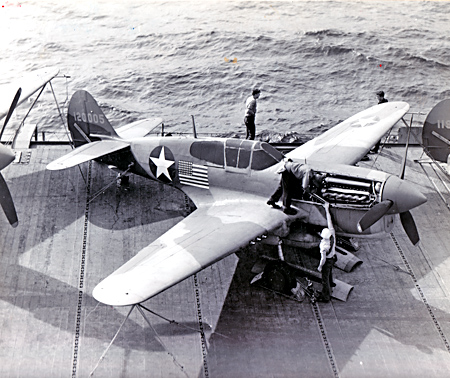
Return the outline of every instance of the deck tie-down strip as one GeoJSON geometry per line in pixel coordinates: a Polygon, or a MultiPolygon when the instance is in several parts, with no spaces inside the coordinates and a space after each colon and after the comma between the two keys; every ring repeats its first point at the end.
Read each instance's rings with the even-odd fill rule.
{"type": "Polygon", "coordinates": [[[80,268],[79,274],[78,289],[78,297],[76,317],[75,331],[73,351],[72,368],[72,378],[77,378],[78,356],[80,335],[82,307],[84,282],[85,270],[85,264],[87,244],[88,229],[89,217],[89,207],[90,203],[89,200],[90,194],[91,176],[91,172],[92,162],[89,162],[88,167],[88,175],[86,187],[86,195],[85,216],[83,230],[83,237],[80,268]]]}
{"type": "Polygon", "coordinates": [[[204,331],[203,319],[200,296],[200,291],[199,287],[197,274],[194,274],[194,285],[196,301],[197,311],[197,319],[199,327],[200,333],[201,346],[203,366],[203,378],[209,378],[209,373],[207,355],[208,354],[206,338],[204,331]]]}
{"type": "MultiPolygon", "coordinates": [[[[199,327],[200,335],[201,347],[203,367],[203,377],[208,378],[209,376],[208,361],[207,357],[208,353],[206,337],[204,332],[203,319],[202,308],[201,303],[200,290],[197,273],[193,275],[195,297],[196,299],[197,315],[197,319],[199,327]]],[[[184,197],[185,201],[184,206],[185,204],[185,210],[188,215],[191,211],[189,198],[186,194],[184,197]]]]}
{"type": "Polygon", "coordinates": [[[413,281],[416,289],[422,301],[426,307],[429,314],[448,352],[450,352],[450,345],[431,307],[427,300],[423,291],[420,286],[416,277],[407,259],[393,233],[391,231],[390,235],[403,261],[403,262],[413,281]]]}
{"type": "Polygon", "coordinates": [[[326,330],[321,313],[317,302],[311,302],[311,306],[313,310],[322,340],[325,351],[328,358],[329,364],[335,378],[339,378],[340,377],[338,368],[336,363],[334,354],[326,333],[326,330]]]}

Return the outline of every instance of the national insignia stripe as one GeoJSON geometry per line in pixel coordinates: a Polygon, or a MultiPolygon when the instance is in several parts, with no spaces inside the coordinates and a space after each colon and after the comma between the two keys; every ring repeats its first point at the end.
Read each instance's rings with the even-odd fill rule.
{"type": "Polygon", "coordinates": [[[178,161],[178,171],[180,182],[181,184],[195,186],[203,188],[209,189],[208,172],[208,167],[201,165],[191,163],[193,162],[183,161],[178,161]]]}

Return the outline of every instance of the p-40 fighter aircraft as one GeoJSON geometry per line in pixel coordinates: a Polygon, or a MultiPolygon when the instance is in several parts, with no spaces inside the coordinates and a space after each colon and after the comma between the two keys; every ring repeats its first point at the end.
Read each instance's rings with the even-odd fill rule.
{"type": "MultiPolygon", "coordinates": [[[[26,75],[18,81],[10,84],[1,90],[0,97],[0,121],[4,118],[6,119],[0,129],[0,140],[7,125],[16,107],[26,100],[40,89],[43,90],[46,84],[54,78],[58,74],[59,70],[54,70],[41,69],[26,75]]],[[[10,224],[15,228],[18,224],[18,219],[17,215],[10,191],[1,173],[0,174],[0,203],[7,218],[10,224]]],[[[0,171],[9,165],[15,158],[15,153],[11,148],[7,147],[0,143],[0,171]]]]}
{"type": "Polygon", "coordinates": [[[409,210],[426,202],[426,198],[410,184],[391,174],[354,166],[370,149],[410,109],[406,102],[392,102],[374,106],[352,117],[286,155],[295,162],[307,163],[320,182],[316,183],[316,196],[295,201],[297,214],[292,216],[265,204],[279,184],[281,176],[276,173],[284,163],[284,156],[268,143],[237,139],[145,136],[163,120],[150,118],[114,130],[92,96],[85,91],[76,91],[70,102],[68,112],[68,124],[76,149],[46,166],[49,170],[65,169],[93,159],[151,179],[169,184],[181,190],[191,198],[197,209],[171,229],[148,246],[96,286],[92,294],[98,301],[115,306],[139,304],[243,247],[262,235],[275,235],[282,238],[296,237],[301,241],[305,234],[292,232],[291,226],[296,222],[323,227],[327,226],[322,203],[314,198],[329,202],[337,235],[364,237],[392,230],[395,214],[400,214],[405,230],[414,244],[420,240],[409,210]]]}

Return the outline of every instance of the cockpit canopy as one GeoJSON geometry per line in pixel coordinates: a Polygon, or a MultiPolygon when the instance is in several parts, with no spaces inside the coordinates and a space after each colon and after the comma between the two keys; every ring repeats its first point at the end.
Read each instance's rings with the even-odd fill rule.
{"type": "Polygon", "coordinates": [[[226,141],[220,141],[206,140],[193,142],[190,149],[191,155],[199,159],[206,161],[214,166],[229,167],[243,169],[247,169],[250,165],[252,170],[263,170],[277,163],[283,159],[283,155],[277,150],[269,144],[264,142],[235,139],[226,139],[226,141]]]}

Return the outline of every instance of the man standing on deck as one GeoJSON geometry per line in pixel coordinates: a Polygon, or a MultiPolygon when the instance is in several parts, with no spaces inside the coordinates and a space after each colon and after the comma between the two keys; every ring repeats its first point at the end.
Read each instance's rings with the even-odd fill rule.
{"type": "Polygon", "coordinates": [[[378,104],[385,103],[389,101],[384,97],[384,91],[379,91],[376,93],[378,100],[378,104]]]}
{"type": "Polygon", "coordinates": [[[246,103],[246,110],[244,120],[246,126],[247,132],[246,139],[255,140],[255,121],[257,106],[257,100],[260,96],[260,90],[256,88],[252,91],[252,95],[247,98],[246,103]]]}
{"type": "Polygon", "coordinates": [[[322,273],[322,290],[317,299],[318,301],[325,302],[329,302],[330,300],[332,288],[334,286],[332,275],[332,268],[337,259],[335,248],[335,243],[336,243],[334,226],[333,225],[329,208],[329,203],[327,202],[323,205],[326,212],[328,228],[324,228],[321,232],[320,236],[322,237],[320,244],[320,249],[321,259],[319,264],[318,271],[322,273]]]}
{"type": "MultiPolygon", "coordinates": [[[[384,91],[378,91],[376,93],[378,100],[378,104],[380,104],[388,102],[388,101],[384,96],[384,91]]],[[[380,146],[381,140],[381,139],[376,143],[376,144],[372,151],[371,152],[376,154],[376,152],[377,154],[380,146]]]]}

